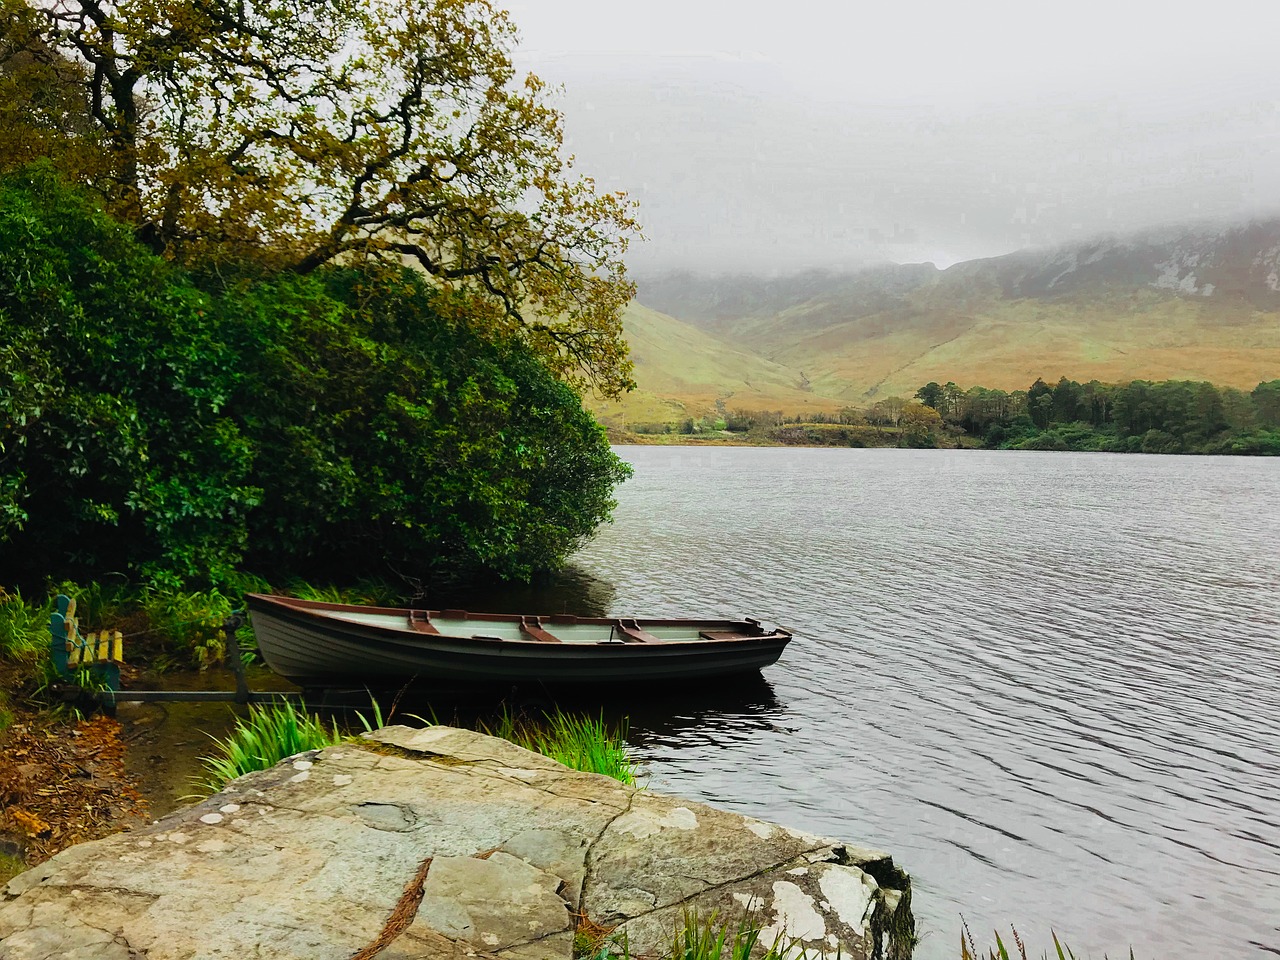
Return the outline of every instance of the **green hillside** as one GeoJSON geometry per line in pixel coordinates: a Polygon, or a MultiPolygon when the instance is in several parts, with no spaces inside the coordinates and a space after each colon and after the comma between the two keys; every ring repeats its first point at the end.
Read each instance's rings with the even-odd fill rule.
{"type": "Polygon", "coordinates": [[[624,321],[641,390],[604,414],[631,422],[649,422],[724,409],[781,410],[788,414],[866,405],[889,396],[908,396],[929,380],[1009,390],[1026,389],[1035,379],[1124,382],[1136,379],[1205,381],[1245,389],[1280,376],[1280,220],[1229,229],[1172,231],[962,263],[940,272],[929,265],[881,264],[848,274],[812,273],[777,280],[673,274],[640,283],[640,296],[665,312],[633,304],[624,321]]]}
{"type": "Polygon", "coordinates": [[[886,396],[907,395],[929,380],[1010,390],[1024,389],[1039,376],[1055,382],[1061,375],[1084,382],[1095,378],[1104,382],[1177,379],[1201,380],[1247,389],[1280,373],[1280,313],[1258,310],[1245,305],[1181,298],[1146,291],[1102,300],[993,300],[956,307],[925,304],[872,315],[790,339],[775,330],[761,330],[751,339],[755,348],[778,363],[805,368],[816,392],[854,405],[886,396]]]}
{"type": "Polygon", "coordinates": [[[800,371],[766,359],[748,348],[737,347],[694,326],[633,302],[623,316],[624,333],[630,347],[638,388],[619,402],[592,401],[588,403],[604,422],[623,423],[661,422],[701,416],[717,410],[770,409],[832,411],[840,402],[806,388],[800,371]]]}

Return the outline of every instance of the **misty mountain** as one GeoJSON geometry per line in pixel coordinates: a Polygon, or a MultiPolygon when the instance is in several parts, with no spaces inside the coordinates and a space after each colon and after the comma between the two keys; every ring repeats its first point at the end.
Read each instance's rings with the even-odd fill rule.
{"type": "Polygon", "coordinates": [[[657,326],[623,330],[637,339],[636,378],[646,395],[701,412],[710,397],[729,407],[744,399],[743,378],[716,378],[711,370],[742,370],[744,354],[768,362],[751,380],[752,405],[790,410],[834,408],[895,394],[909,395],[929,380],[1023,390],[1038,377],[1119,382],[1140,378],[1204,380],[1244,388],[1280,375],[1280,218],[1227,227],[1199,226],[1148,232],[959,263],[941,271],[930,264],[877,264],[846,272],[817,271],[770,279],[673,273],[638,277],[638,301],[665,318],[663,337],[683,324],[702,333],[698,350],[665,351],[659,369],[649,363],[657,326]],[[733,353],[713,360],[706,352],[720,349],[733,353]]]}
{"type": "Polygon", "coordinates": [[[709,330],[728,331],[748,329],[798,306],[818,301],[839,304],[839,320],[850,320],[907,305],[922,289],[967,300],[978,294],[997,294],[1002,298],[1052,300],[1129,290],[1154,290],[1182,296],[1241,299],[1264,309],[1280,309],[1280,218],[1231,227],[1167,229],[1052,248],[1022,250],[1004,256],[963,262],[940,271],[931,264],[878,264],[847,272],[814,271],[772,279],[735,275],[706,276],[684,271],[638,277],[638,300],[652,308],[709,330]]]}

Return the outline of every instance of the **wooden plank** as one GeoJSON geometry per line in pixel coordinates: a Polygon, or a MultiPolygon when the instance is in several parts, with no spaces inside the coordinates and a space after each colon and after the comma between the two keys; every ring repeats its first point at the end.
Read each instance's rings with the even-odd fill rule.
{"type": "Polygon", "coordinates": [[[426,611],[414,610],[410,610],[408,618],[409,627],[417,632],[428,635],[439,635],[440,631],[431,623],[426,611]]]}
{"type": "Polygon", "coordinates": [[[560,639],[542,628],[540,618],[534,618],[522,617],[520,627],[522,634],[540,642],[561,643],[560,639]]]}
{"type": "Polygon", "coordinates": [[[643,630],[634,619],[627,620],[619,619],[614,623],[613,628],[622,635],[626,642],[661,642],[659,638],[643,630]]]}
{"type": "Polygon", "coordinates": [[[706,640],[717,641],[727,641],[752,639],[753,635],[746,634],[735,632],[719,631],[715,632],[711,631],[700,631],[699,637],[706,640]]]}

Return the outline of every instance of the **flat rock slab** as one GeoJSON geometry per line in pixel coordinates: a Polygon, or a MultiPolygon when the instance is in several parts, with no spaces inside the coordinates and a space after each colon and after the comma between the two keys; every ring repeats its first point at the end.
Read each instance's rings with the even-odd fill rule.
{"type": "Polygon", "coordinates": [[[573,956],[575,931],[612,933],[636,957],[668,953],[675,927],[691,915],[736,924],[744,916],[761,929],[760,949],[778,940],[808,947],[810,957],[907,959],[914,943],[909,880],[885,855],[575,771],[504,741],[456,728],[392,726],[354,742],[294,757],[269,770],[239,778],[213,797],[142,828],[72,848],[11,880],[0,897],[0,957],[4,960],[178,960],[182,958],[344,959],[503,958],[510,960],[567,960],[573,956]]]}

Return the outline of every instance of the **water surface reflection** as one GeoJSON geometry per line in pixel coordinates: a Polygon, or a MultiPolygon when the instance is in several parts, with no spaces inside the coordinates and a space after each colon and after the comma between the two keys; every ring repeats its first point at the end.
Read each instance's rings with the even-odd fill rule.
{"type": "Polygon", "coordinates": [[[616,520],[576,557],[581,568],[613,585],[608,614],[764,616],[798,631],[782,662],[764,672],[769,694],[717,707],[710,689],[682,706],[639,698],[628,704],[632,734],[653,786],[842,839],[885,848],[915,876],[925,960],[954,956],[961,911],[977,932],[1014,923],[1037,944],[1056,928],[1080,954],[1178,957],[1280,954],[1280,484],[1280,460],[931,451],[620,448],[637,472],[620,490],[616,520]]]}

